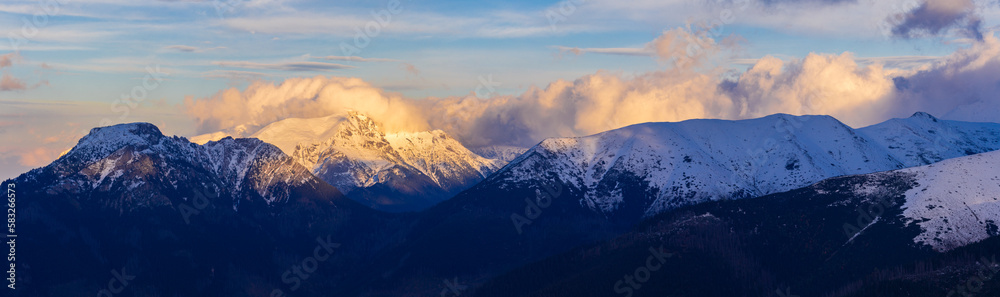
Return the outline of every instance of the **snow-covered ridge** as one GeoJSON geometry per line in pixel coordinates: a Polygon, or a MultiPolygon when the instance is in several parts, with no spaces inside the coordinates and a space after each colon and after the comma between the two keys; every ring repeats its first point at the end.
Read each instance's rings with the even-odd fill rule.
{"type": "Polygon", "coordinates": [[[903,206],[906,224],[918,224],[923,232],[914,239],[915,242],[929,245],[939,251],[945,251],[977,242],[992,236],[1000,235],[1000,162],[1000,152],[988,152],[970,156],[947,160],[932,165],[899,170],[907,173],[916,174],[917,186],[905,193],[906,202],[903,206]]]}
{"type": "Polygon", "coordinates": [[[645,215],[649,216],[676,207],[717,199],[754,197],[798,188],[835,176],[870,173],[928,164],[944,158],[1000,149],[1000,125],[942,121],[920,113],[909,119],[895,120],[863,129],[855,130],[828,116],[795,116],[779,114],[757,119],[736,121],[714,120],[692,120],[674,123],[644,123],[585,137],[547,139],[531,149],[492,178],[502,184],[520,184],[554,176],[585,193],[581,205],[610,215],[627,204],[646,209],[645,215]],[[628,202],[622,194],[625,186],[620,179],[633,175],[656,195],[628,202]],[[926,141],[922,139],[934,139],[939,134],[944,141],[926,141]]]}
{"type": "MultiPolygon", "coordinates": [[[[158,128],[148,123],[132,123],[92,129],[77,145],[61,158],[47,166],[28,173],[28,177],[45,172],[56,174],[59,183],[51,190],[55,192],[67,191],[73,193],[94,189],[110,191],[124,189],[133,190],[144,186],[145,182],[164,181],[177,188],[179,182],[209,183],[232,191],[235,200],[242,191],[254,191],[266,199],[268,203],[288,198],[288,188],[304,184],[315,178],[305,168],[298,165],[288,156],[275,146],[256,139],[239,139],[227,138],[202,145],[195,144],[182,137],[169,137],[162,135],[158,128]],[[208,180],[191,181],[192,175],[208,175],[208,180]]],[[[138,194],[124,193],[128,196],[134,196],[138,194]]],[[[143,201],[133,201],[140,204],[147,203],[143,201]]],[[[147,197],[153,200],[157,197],[147,197]]]]}
{"type": "Polygon", "coordinates": [[[870,139],[886,149],[906,167],[920,166],[948,159],[1000,149],[997,141],[1000,137],[1000,124],[950,121],[938,119],[927,113],[919,112],[908,118],[902,119],[892,119],[876,125],[858,129],[858,133],[865,134],[870,139]]]}
{"type": "Polygon", "coordinates": [[[406,164],[413,166],[429,177],[443,188],[451,188],[464,187],[469,185],[448,185],[449,181],[469,179],[467,174],[474,171],[478,174],[477,179],[483,178],[495,171],[502,165],[502,161],[486,159],[466,149],[463,145],[440,130],[417,132],[410,133],[405,132],[386,134],[385,138],[406,164]]]}

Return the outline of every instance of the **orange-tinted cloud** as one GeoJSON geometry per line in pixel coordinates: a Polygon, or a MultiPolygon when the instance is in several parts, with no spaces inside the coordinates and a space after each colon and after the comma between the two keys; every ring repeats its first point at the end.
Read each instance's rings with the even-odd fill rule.
{"type": "MultiPolygon", "coordinates": [[[[386,92],[356,78],[321,77],[289,79],[280,84],[254,83],[245,90],[229,89],[212,97],[186,102],[187,113],[199,121],[199,132],[207,133],[223,130],[242,130],[247,135],[272,122],[289,117],[319,117],[350,110],[365,112],[396,130],[443,129],[471,147],[499,144],[528,146],[546,137],[582,136],[638,123],[660,121],[678,121],[696,118],[737,119],[758,117],[776,113],[831,115],[853,126],[862,126],[924,110],[936,115],[948,115],[977,105],[987,107],[1000,105],[994,95],[1000,85],[1000,42],[992,33],[968,49],[961,50],[918,72],[886,68],[878,63],[858,64],[851,53],[835,54],[811,54],[799,60],[782,60],[772,57],[760,58],[747,72],[725,75],[725,69],[713,68],[711,60],[730,50],[733,44],[727,41],[717,42],[706,34],[675,29],[667,31],[645,47],[659,61],[671,61],[664,70],[631,76],[602,70],[570,81],[560,80],[543,87],[533,87],[518,96],[500,96],[484,99],[471,95],[454,97],[413,99],[386,92]]],[[[1000,109],[994,109],[982,118],[1000,122],[1000,109]]]]}
{"type": "Polygon", "coordinates": [[[34,149],[28,150],[20,153],[19,157],[20,157],[19,163],[24,166],[35,167],[45,166],[58,158],[62,151],[43,147],[39,147],[34,149]]]}
{"type": "Polygon", "coordinates": [[[16,91],[28,89],[25,83],[19,79],[10,75],[11,74],[4,73],[0,79],[0,91],[16,91]]]}
{"type": "Polygon", "coordinates": [[[198,132],[205,133],[227,130],[237,135],[248,135],[268,124],[288,117],[320,117],[350,110],[354,110],[366,113],[381,120],[391,130],[425,129],[429,128],[420,111],[414,109],[412,101],[384,91],[356,78],[328,77],[319,76],[311,78],[291,78],[277,85],[266,82],[257,81],[242,91],[233,88],[221,92],[210,98],[199,100],[185,100],[185,111],[198,121],[198,132]]]}

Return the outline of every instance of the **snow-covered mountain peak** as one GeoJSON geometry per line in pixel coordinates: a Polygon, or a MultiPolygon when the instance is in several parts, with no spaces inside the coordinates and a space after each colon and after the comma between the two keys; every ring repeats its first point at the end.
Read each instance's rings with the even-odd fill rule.
{"type": "Polygon", "coordinates": [[[913,113],[910,118],[916,119],[920,119],[931,120],[936,122],[938,119],[932,115],[928,113],[920,111],[913,113]]]}
{"type": "MultiPolygon", "coordinates": [[[[126,147],[144,148],[159,145],[171,139],[163,135],[157,127],[149,123],[129,123],[110,126],[93,128],[90,132],[78,141],[77,145],[61,156],[60,160],[66,159],[63,163],[72,164],[87,164],[106,157],[114,152],[126,147]]],[[[184,138],[175,137],[176,141],[184,138]]]]}
{"type": "Polygon", "coordinates": [[[472,174],[478,179],[484,178],[501,167],[503,162],[496,160],[486,159],[472,152],[441,130],[420,132],[404,132],[388,134],[385,138],[404,161],[413,166],[432,179],[440,186],[447,189],[457,189],[468,185],[456,184],[452,180],[465,180],[472,174]]]}
{"type": "Polygon", "coordinates": [[[333,115],[331,116],[316,118],[290,118],[275,122],[268,125],[251,135],[250,137],[261,139],[278,147],[287,154],[291,155],[298,144],[306,140],[312,141],[330,138],[337,134],[339,126],[346,121],[345,115],[333,115]]]}
{"type": "Polygon", "coordinates": [[[141,122],[137,122],[135,123],[126,123],[103,127],[98,127],[92,128],[88,135],[91,138],[95,137],[99,138],[103,137],[108,138],[113,138],[118,136],[127,135],[150,136],[164,136],[157,127],[151,123],[141,122]]]}
{"type": "MultiPolygon", "coordinates": [[[[319,177],[356,199],[368,199],[369,205],[376,206],[387,201],[385,189],[397,189],[406,193],[394,196],[405,197],[417,197],[415,203],[423,207],[464,189],[481,180],[504,164],[502,161],[487,159],[475,154],[442,130],[400,132],[386,131],[378,120],[362,113],[351,111],[342,114],[310,119],[287,119],[270,124],[252,136],[277,146],[319,177]],[[379,194],[366,193],[366,188],[378,188],[379,194]],[[423,196],[434,197],[429,201],[423,196]]],[[[398,207],[408,201],[392,201],[398,207]]]]}
{"type": "Polygon", "coordinates": [[[353,130],[373,136],[377,134],[383,134],[382,130],[377,122],[364,114],[354,111],[348,111],[346,119],[350,124],[353,130]]]}
{"type": "Polygon", "coordinates": [[[157,143],[164,136],[156,126],[148,123],[131,123],[127,124],[120,124],[112,126],[93,128],[88,134],[81,138],[75,148],[78,150],[109,150],[114,151],[124,146],[131,145],[157,143]]]}
{"type": "Polygon", "coordinates": [[[903,163],[905,167],[925,165],[952,158],[992,151],[1000,149],[1000,124],[951,121],[938,119],[926,113],[919,112],[908,118],[902,118],[892,119],[882,123],[858,129],[859,133],[865,135],[881,146],[889,150],[893,157],[903,163]]]}
{"type": "Polygon", "coordinates": [[[294,154],[300,145],[306,146],[323,142],[336,142],[342,146],[351,143],[360,145],[369,142],[380,142],[385,137],[385,133],[377,122],[364,114],[352,111],[346,113],[316,118],[288,118],[268,125],[251,135],[251,137],[260,139],[277,146],[290,155],[294,154]]]}
{"type": "Polygon", "coordinates": [[[856,130],[829,116],[797,116],[778,114],[761,118],[735,121],[702,119],[676,122],[638,124],[585,137],[546,139],[492,177],[491,181],[502,183],[501,187],[539,183],[541,179],[555,178],[584,193],[580,204],[611,216],[623,209],[644,209],[644,215],[649,216],[675,207],[718,199],[754,197],[799,188],[831,177],[884,171],[929,164],[944,159],[1000,149],[1000,125],[927,120],[923,117],[895,120],[871,127],[856,130]],[[919,152],[934,152],[934,157],[919,152]],[[636,188],[646,189],[637,193],[636,188]]]}
{"type": "Polygon", "coordinates": [[[268,204],[278,201],[286,201],[292,194],[292,189],[307,184],[315,185],[320,180],[276,147],[257,139],[236,139],[229,137],[199,145],[189,142],[185,137],[165,137],[156,126],[146,123],[134,123],[95,128],[64,156],[45,167],[33,170],[22,177],[30,181],[55,181],[44,190],[54,195],[62,193],[87,198],[86,193],[102,193],[102,203],[109,207],[124,211],[133,207],[170,204],[174,197],[169,195],[189,195],[190,188],[200,188],[229,193],[236,208],[240,200],[258,197],[268,204]]]}

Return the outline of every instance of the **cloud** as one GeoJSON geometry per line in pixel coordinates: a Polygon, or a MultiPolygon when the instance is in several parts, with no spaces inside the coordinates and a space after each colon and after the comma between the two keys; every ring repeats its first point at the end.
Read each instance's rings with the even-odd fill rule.
{"type": "Polygon", "coordinates": [[[60,152],[59,150],[55,150],[49,149],[43,147],[39,147],[32,150],[27,151],[20,154],[20,158],[19,163],[24,166],[31,167],[38,167],[46,165],[51,162],[59,156],[60,152]]]}
{"type": "Polygon", "coordinates": [[[319,13],[312,11],[298,11],[293,13],[271,14],[228,18],[218,23],[222,26],[235,30],[274,35],[319,35],[362,40],[366,36],[370,38],[393,34],[405,36],[434,36],[486,38],[510,38],[548,36],[570,33],[609,31],[609,26],[586,24],[560,24],[557,30],[553,30],[552,25],[542,12],[537,11],[523,12],[491,11],[484,15],[470,16],[466,14],[454,14],[448,15],[436,13],[410,10],[409,2],[402,0],[402,5],[394,8],[400,10],[395,13],[390,12],[388,5],[375,10],[380,16],[372,16],[371,10],[367,9],[352,13],[342,11],[319,13]],[[539,17],[524,17],[538,13],[539,17]]]}
{"type": "Polygon", "coordinates": [[[891,68],[909,70],[915,70],[932,65],[936,62],[940,61],[944,57],[936,56],[889,56],[885,57],[859,57],[854,59],[860,64],[866,65],[879,64],[887,68],[891,68]]]}
{"type": "MultiPolygon", "coordinates": [[[[20,91],[28,89],[28,86],[20,79],[11,75],[5,69],[0,78],[0,91],[20,91]]],[[[13,66],[15,62],[19,62],[22,58],[17,52],[0,55],[0,69],[11,67],[13,66]]]]}
{"type": "Polygon", "coordinates": [[[879,64],[859,66],[850,53],[838,55],[810,54],[803,59],[788,62],[772,57],[763,58],[736,79],[721,83],[727,95],[738,107],[738,118],[748,118],[759,117],[778,112],[793,114],[821,114],[832,115],[845,122],[866,124],[875,119],[880,119],[885,110],[878,104],[895,89],[887,71],[879,64]]]}
{"type": "Polygon", "coordinates": [[[899,90],[896,104],[911,110],[924,110],[949,118],[978,121],[1000,122],[1000,98],[995,94],[1000,94],[1000,41],[993,32],[984,35],[983,41],[975,43],[971,47],[960,49],[938,62],[934,66],[903,77],[896,78],[895,83],[899,90]]]}
{"type": "Polygon", "coordinates": [[[226,47],[222,47],[202,48],[192,46],[182,45],[170,45],[172,46],[167,46],[163,48],[165,50],[181,52],[193,53],[202,52],[221,49],[226,49],[226,47]]]}
{"type": "Polygon", "coordinates": [[[398,131],[411,130],[442,129],[470,147],[502,144],[530,146],[547,137],[567,137],[588,135],[637,123],[687,120],[697,118],[736,119],[754,118],[777,113],[831,115],[855,127],[877,123],[892,117],[903,117],[919,111],[961,119],[970,115],[979,120],[1000,122],[1000,101],[993,95],[1000,92],[1000,42],[992,33],[984,36],[984,40],[945,57],[918,57],[856,58],[852,53],[832,54],[813,53],[799,59],[780,59],[769,56],[753,61],[750,68],[741,72],[711,66],[710,60],[723,58],[737,46],[734,42],[716,41],[705,34],[680,28],[667,31],[646,46],[657,60],[676,62],[663,70],[633,75],[601,71],[572,80],[557,80],[543,87],[531,87],[520,95],[482,99],[474,95],[448,97],[408,98],[376,88],[356,78],[322,77],[288,79],[278,85],[262,82],[253,83],[245,90],[230,89],[211,97],[185,102],[187,113],[198,121],[200,133],[241,130],[247,135],[271,122],[290,117],[318,117],[355,110],[367,113],[398,131]],[[911,69],[902,69],[884,66],[898,62],[924,65],[911,69]]]}
{"type": "Polygon", "coordinates": [[[275,70],[297,72],[322,71],[326,71],[342,69],[347,69],[356,68],[353,66],[330,63],[301,61],[297,62],[263,63],[244,61],[216,61],[211,64],[226,67],[252,69],[271,70],[275,70]]]}
{"type": "Polygon", "coordinates": [[[207,72],[201,74],[202,78],[217,79],[223,79],[228,80],[228,84],[230,87],[249,82],[254,82],[259,81],[271,76],[270,74],[250,71],[232,70],[214,70],[207,72]]]}
{"type": "Polygon", "coordinates": [[[717,56],[720,51],[733,51],[738,49],[743,40],[734,34],[722,39],[718,45],[712,35],[719,32],[711,28],[703,28],[696,30],[681,28],[666,30],[653,41],[646,43],[642,48],[582,48],[555,46],[562,53],[571,53],[577,55],[588,53],[628,56],[646,56],[658,58],[662,62],[675,62],[675,66],[699,66],[709,60],[705,58],[717,56]],[[686,65],[695,61],[694,65],[686,65]]]}
{"type": "Polygon", "coordinates": [[[607,54],[611,55],[634,56],[651,56],[654,54],[649,48],[583,48],[559,46],[553,47],[557,49],[562,53],[570,53],[576,55],[581,55],[586,53],[607,54]]]}
{"type": "Polygon", "coordinates": [[[249,71],[231,70],[214,70],[202,74],[202,77],[207,78],[216,78],[237,79],[241,79],[254,80],[270,76],[269,74],[258,72],[249,71]]]}
{"type": "Polygon", "coordinates": [[[893,36],[904,38],[912,38],[928,36],[936,36],[950,29],[955,29],[959,35],[980,40],[984,37],[981,31],[982,20],[976,13],[976,5],[973,0],[926,0],[921,5],[906,13],[890,16],[890,22],[896,25],[892,28],[893,36]]]}
{"type": "Polygon", "coordinates": [[[420,70],[416,68],[417,67],[413,65],[408,63],[400,63],[400,68],[407,72],[408,73],[417,76],[421,75],[420,74],[420,70]]]}
{"type": "MultiPolygon", "coordinates": [[[[46,26],[43,30],[39,30],[29,37],[32,42],[52,42],[62,44],[87,44],[95,42],[99,42],[122,33],[120,28],[103,27],[96,24],[76,24],[72,25],[54,25],[46,26]]],[[[19,38],[30,36],[14,35],[12,34],[24,34],[20,25],[9,26],[0,25],[0,32],[11,32],[12,36],[5,36],[19,38]]]]}
{"type": "Polygon", "coordinates": [[[384,91],[356,78],[326,77],[319,76],[311,78],[291,78],[277,85],[261,81],[253,83],[242,91],[232,88],[219,93],[209,98],[199,100],[187,99],[184,105],[187,114],[196,120],[198,133],[206,133],[227,130],[234,134],[246,136],[271,123],[288,117],[301,117],[305,118],[320,117],[352,110],[363,112],[381,120],[387,129],[403,131],[412,129],[418,131],[429,128],[420,111],[416,110],[412,101],[384,91]]]}
{"type": "Polygon", "coordinates": [[[399,60],[392,59],[376,58],[365,58],[357,56],[327,56],[323,57],[313,57],[314,59],[331,60],[339,61],[362,62],[399,62],[399,60]]]}
{"type": "Polygon", "coordinates": [[[179,45],[174,45],[165,47],[163,49],[172,50],[183,52],[194,52],[199,50],[199,48],[191,46],[179,45]]]}
{"type": "Polygon", "coordinates": [[[16,53],[10,53],[2,55],[0,55],[0,69],[12,66],[15,60],[21,59],[20,58],[19,54],[15,52],[16,53]]]}
{"type": "Polygon", "coordinates": [[[26,84],[21,80],[6,73],[4,73],[0,79],[0,91],[17,91],[26,90],[27,88],[26,84]]]}
{"type": "Polygon", "coordinates": [[[832,5],[853,4],[858,2],[858,0],[761,0],[761,2],[766,5],[771,5],[791,3],[799,4],[800,3],[812,3],[828,5],[832,5]]]}

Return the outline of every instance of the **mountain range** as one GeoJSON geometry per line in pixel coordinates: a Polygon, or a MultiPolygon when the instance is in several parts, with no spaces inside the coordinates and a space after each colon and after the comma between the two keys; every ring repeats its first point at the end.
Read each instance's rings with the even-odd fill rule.
{"type": "Polygon", "coordinates": [[[754,197],[795,189],[835,176],[870,173],[930,164],[941,160],[1000,149],[1000,125],[992,123],[971,123],[940,120],[924,112],[905,119],[895,119],[869,127],[854,129],[829,116],[794,116],[779,114],[757,119],[736,121],[714,120],[692,120],[675,123],[654,123],[640,124],[580,138],[553,138],[542,141],[487,181],[502,187],[543,183],[554,179],[583,194],[579,199],[580,205],[613,218],[634,219],[651,216],[669,209],[708,201],[754,197]]]}
{"type": "MultiPolygon", "coordinates": [[[[855,130],[828,116],[777,115],[742,121],[705,120],[639,124],[584,137],[547,139],[511,159],[517,148],[476,148],[478,155],[440,131],[388,133],[374,120],[360,113],[313,119],[289,119],[266,126],[250,138],[223,138],[200,145],[181,137],[165,137],[154,125],[139,123],[96,128],[56,162],[4,182],[21,188],[19,210],[25,263],[32,263],[20,273],[24,296],[60,296],[98,293],[116,271],[138,275],[128,290],[141,295],[226,296],[342,295],[347,296],[538,296],[613,296],[627,291],[637,296],[788,296],[786,288],[812,296],[883,296],[903,292],[916,296],[943,293],[977,275],[975,260],[999,246],[996,220],[1000,220],[1000,153],[1000,124],[945,121],[923,113],[855,130]],[[618,283],[655,251],[667,267],[639,283],[618,283]],[[338,251],[310,274],[286,274],[323,246],[338,251]]],[[[988,278],[979,293],[1000,293],[997,278],[988,278]]]]}

